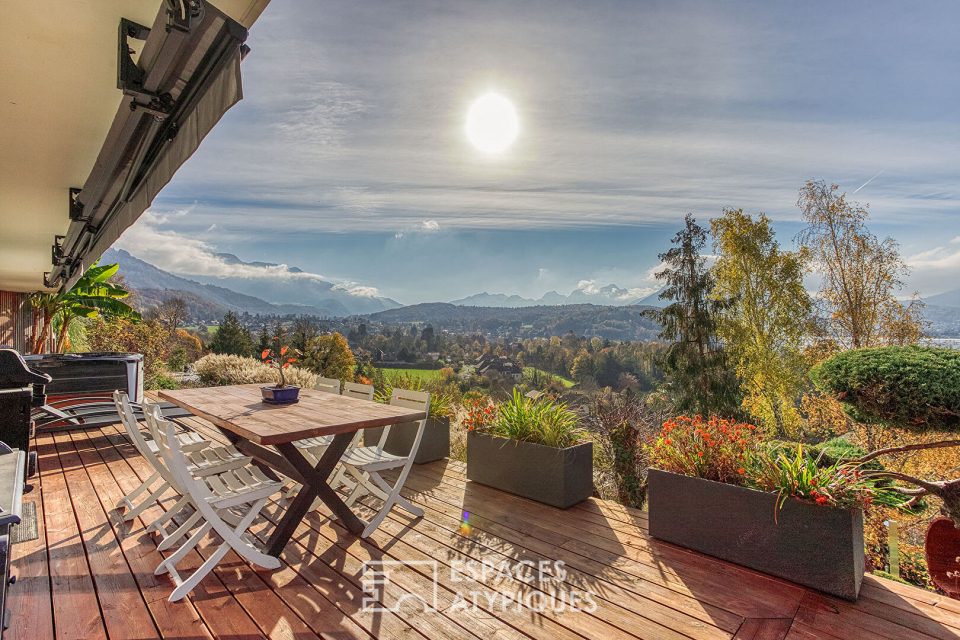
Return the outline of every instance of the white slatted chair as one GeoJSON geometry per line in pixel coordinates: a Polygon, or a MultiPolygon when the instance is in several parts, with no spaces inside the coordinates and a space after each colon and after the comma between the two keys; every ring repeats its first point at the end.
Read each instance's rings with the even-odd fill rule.
{"type": "Polygon", "coordinates": [[[162,561],[155,570],[155,575],[169,574],[176,585],[169,598],[170,602],[176,602],[188,594],[232,550],[251,563],[267,569],[278,569],[281,563],[277,558],[266,554],[244,537],[270,497],[282,490],[282,483],[268,478],[257,466],[249,465],[217,474],[195,477],[190,468],[190,464],[176,436],[176,425],[153,414],[148,423],[158,443],[161,456],[166,466],[203,523],[180,548],[162,561]],[[212,530],[224,541],[202,564],[185,579],[177,570],[177,565],[212,530]],[[224,517],[228,514],[232,516],[231,521],[224,517]]]}
{"type": "MultiPolygon", "coordinates": [[[[361,533],[361,537],[366,537],[372,534],[386,517],[394,505],[399,506],[414,516],[420,518],[423,514],[423,510],[407,501],[400,493],[411,469],[425,429],[426,417],[418,422],[417,430],[411,450],[405,457],[388,453],[384,449],[391,427],[384,427],[378,445],[371,447],[356,447],[347,451],[341,461],[344,467],[356,484],[346,502],[351,507],[361,495],[371,494],[383,501],[383,505],[361,533]],[[392,486],[381,475],[382,471],[399,469],[399,475],[392,486]]],[[[430,397],[428,392],[394,389],[389,404],[419,410],[428,413],[430,397]]]]}
{"type": "MultiPolygon", "coordinates": [[[[316,465],[324,452],[333,440],[333,436],[319,436],[296,441],[295,445],[299,448],[310,463],[316,465]]],[[[346,382],[343,387],[341,395],[373,401],[375,390],[372,385],[350,382],[346,382]]],[[[338,466],[331,484],[335,489],[339,486],[346,485],[352,489],[355,485],[346,475],[342,466],[338,466]]],[[[358,430],[348,447],[348,451],[359,445],[362,432],[358,430]]],[[[292,498],[299,490],[299,485],[294,485],[284,494],[284,498],[292,498]]]]}
{"type": "MultiPolygon", "coordinates": [[[[146,438],[132,410],[127,393],[115,391],[114,398],[128,437],[154,471],[140,486],[120,501],[117,508],[131,506],[138,493],[151,492],[140,503],[123,514],[123,521],[131,520],[141,514],[145,509],[158,504],[163,494],[172,489],[181,496],[173,506],[146,526],[147,531],[155,531],[163,534],[158,546],[161,551],[169,548],[185,535],[196,522],[195,518],[169,532],[165,530],[166,524],[190,505],[189,500],[180,490],[160,458],[159,447],[149,427],[150,420],[155,416],[162,418],[160,407],[148,402],[142,404],[150,438],[146,438]],[[157,488],[150,491],[149,487],[155,484],[157,488]]],[[[177,433],[177,438],[182,449],[188,457],[191,470],[196,475],[219,473],[230,469],[247,465],[251,459],[230,446],[213,445],[208,441],[197,438],[195,432],[177,433]]]]}
{"type": "Polygon", "coordinates": [[[341,384],[340,380],[331,378],[319,377],[313,388],[316,390],[336,394],[340,394],[341,388],[341,384]]]}
{"type": "MultiPolygon", "coordinates": [[[[113,401],[128,438],[140,454],[150,462],[154,472],[135,489],[127,494],[117,503],[116,508],[125,510],[122,519],[126,521],[133,520],[145,510],[155,504],[161,495],[169,488],[169,484],[156,469],[152,461],[157,454],[156,443],[141,428],[127,394],[121,391],[113,391],[113,401]],[[148,494],[140,503],[133,502],[143,494],[148,494]]],[[[178,433],[178,438],[186,451],[192,452],[206,448],[211,444],[193,431],[178,433]]]]}

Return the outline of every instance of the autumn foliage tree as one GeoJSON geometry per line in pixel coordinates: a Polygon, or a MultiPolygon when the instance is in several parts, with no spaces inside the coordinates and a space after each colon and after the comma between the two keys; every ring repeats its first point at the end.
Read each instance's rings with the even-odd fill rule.
{"type": "Polygon", "coordinates": [[[880,240],[867,229],[869,211],[865,206],[848,200],[836,184],[809,180],[800,191],[798,203],[807,226],[798,236],[798,241],[810,250],[812,268],[823,278],[818,303],[825,325],[825,334],[841,348],[857,348],[915,343],[921,336],[923,328],[921,315],[922,305],[917,299],[904,306],[897,298],[908,270],[899,253],[897,243],[890,237],[880,240]]]}
{"type": "Polygon", "coordinates": [[[308,341],[303,358],[303,365],[324,377],[352,381],[354,377],[356,361],[346,338],[338,332],[317,336],[308,341]]]}
{"type": "Polygon", "coordinates": [[[811,302],[803,284],[807,252],[783,251],[775,239],[770,220],[762,213],[757,220],[740,210],[726,209],[722,216],[711,221],[711,228],[718,259],[713,269],[715,281],[711,296],[725,304],[718,316],[717,332],[732,360],[744,394],[743,408],[771,430],[781,435],[795,435],[803,423],[796,403],[806,380],[806,364],[802,354],[803,341],[809,325],[811,302]]]}

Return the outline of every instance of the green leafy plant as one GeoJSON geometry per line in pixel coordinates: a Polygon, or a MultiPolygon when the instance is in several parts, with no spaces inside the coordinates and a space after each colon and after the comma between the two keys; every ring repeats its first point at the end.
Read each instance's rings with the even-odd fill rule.
{"type": "Polygon", "coordinates": [[[36,292],[30,297],[31,305],[42,313],[42,324],[32,347],[35,353],[43,352],[51,333],[51,327],[56,329],[54,352],[63,352],[69,347],[69,331],[73,323],[79,318],[94,318],[99,316],[114,318],[140,319],[140,314],[122,300],[130,295],[126,289],[108,281],[117,274],[119,264],[103,265],[94,264],[84,274],[67,292],[36,292]]]}
{"type": "Polygon", "coordinates": [[[430,391],[430,403],[429,416],[439,418],[453,417],[455,399],[452,390],[452,384],[448,381],[440,379],[425,381],[423,377],[402,373],[396,373],[392,375],[384,375],[382,369],[377,371],[372,380],[376,388],[374,398],[376,402],[389,403],[394,388],[416,391],[430,391]]]}
{"type": "Polygon", "coordinates": [[[524,396],[518,388],[514,388],[512,396],[508,401],[500,405],[492,422],[482,430],[492,435],[516,440],[533,442],[556,448],[566,448],[579,442],[583,435],[577,414],[563,404],[544,397],[533,399],[524,396]]]}
{"type": "Polygon", "coordinates": [[[894,346],[847,351],[836,355],[810,370],[810,377],[820,390],[837,398],[852,417],[857,421],[902,426],[911,428],[950,427],[960,425],[960,351],[953,349],[915,346],[903,347],[894,346]]]}
{"type": "Polygon", "coordinates": [[[803,445],[799,443],[792,453],[781,451],[773,453],[759,451],[753,456],[748,473],[748,484],[756,488],[778,493],[778,505],[782,505],[787,498],[794,498],[810,501],[823,506],[854,507],[866,507],[872,502],[876,484],[861,472],[857,465],[841,462],[823,465],[822,460],[823,453],[815,457],[808,454],[803,445]]]}

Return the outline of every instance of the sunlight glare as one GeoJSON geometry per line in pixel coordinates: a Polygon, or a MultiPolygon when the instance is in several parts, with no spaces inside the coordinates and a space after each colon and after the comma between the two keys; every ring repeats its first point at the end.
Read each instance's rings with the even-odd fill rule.
{"type": "Polygon", "coordinates": [[[474,147],[485,153],[496,154],[504,151],[512,145],[519,132],[519,123],[515,107],[511,101],[498,93],[488,93],[475,100],[468,111],[465,130],[468,139],[474,147]]]}

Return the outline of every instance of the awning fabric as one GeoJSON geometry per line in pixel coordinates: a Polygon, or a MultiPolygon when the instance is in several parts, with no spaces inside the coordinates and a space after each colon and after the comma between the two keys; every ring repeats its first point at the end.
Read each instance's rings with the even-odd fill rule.
{"type": "Polygon", "coordinates": [[[135,92],[121,103],[93,169],[79,193],[75,195],[69,231],[54,247],[55,267],[48,280],[51,286],[69,287],[151,204],[154,198],[195,150],[228,109],[242,99],[240,63],[247,30],[206,2],[197,16],[172,16],[166,7],[161,10],[144,43],[138,65],[142,72],[142,93],[135,92]]]}

